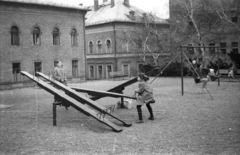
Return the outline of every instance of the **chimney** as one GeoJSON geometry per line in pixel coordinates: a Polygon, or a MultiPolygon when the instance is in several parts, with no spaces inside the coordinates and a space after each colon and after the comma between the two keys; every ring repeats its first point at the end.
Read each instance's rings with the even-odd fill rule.
{"type": "Polygon", "coordinates": [[[111,7],[114,7],[115,3],[115,1],[113,0],[111,0],[111,7]]]}
{"type": "Polygon", "coordinates": [[[129,8],[130,5],[129,0],[124,0],[124,5],[128,6],[129,8]]]}
{"type": "Polygon", "coordinates": [[[97,11],[98,9],[98,0],[94,0],[94,11],[97,11]]]}

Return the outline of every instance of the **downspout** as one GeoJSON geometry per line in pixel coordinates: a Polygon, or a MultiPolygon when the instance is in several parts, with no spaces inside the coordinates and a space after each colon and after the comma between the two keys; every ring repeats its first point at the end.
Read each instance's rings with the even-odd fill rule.
{"type": "Polygon", "coordinates": [[[85,18],[86,12],[83,16],[83,28],[84,42],[84,56],[85,70],[85,82],[88,78],[87,71],[88,66],[87,61],[87,56],[86,58],[87,53],[86,48],[86,37],[85,22],[85,18]]]}
{"type": "Polygon", "coordinates": [[[116,54],[117,56],[117,51],[116,38],[116,31],[114,23],[112,23],[113,27],[114,37],[114,51],[115,49],[114,57],[114,61],[115,65],[114,68],[115,66],[115,71],[117,71],[117,59],[116,54]]]}

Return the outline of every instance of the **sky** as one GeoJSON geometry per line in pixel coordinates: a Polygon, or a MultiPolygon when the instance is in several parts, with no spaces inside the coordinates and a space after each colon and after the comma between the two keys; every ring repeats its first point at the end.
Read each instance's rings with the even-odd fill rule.
{"type": "MultiPolygon", "coordinates": [[[[169,0],[129,0],[130,4],[143,10],[149,12],[151,12],[155,14],[161,18],[165,19],[169,18],[169,0]]],[[[81,2],[83,5],[84,6],[92,6],[94,4],[94,0],[50,0],[53,1],[60,3],[72,5],[79,5],[81,2]]],[[[102,2],[102,0],[99,0],[99,4],[103,3],[102,2]]]]}

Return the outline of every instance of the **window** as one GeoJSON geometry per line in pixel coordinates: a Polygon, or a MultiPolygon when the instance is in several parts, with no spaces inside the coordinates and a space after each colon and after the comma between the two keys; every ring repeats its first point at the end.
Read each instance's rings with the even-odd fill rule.
{"type": "Polygon", "coordinates": [[[220,49],[222,53],[222,54],[226,54],[226,43],[220,43],[220,49]]]}
{"type": "Polygon", "coordinates": [[[235,23],[239,22],[238,21],[238,17],[237,16],[233,16],[232,18],[231,16],[231,21],[235,23]]]}
{"type": "Polygon", "coordinates": [[[232,42],[232,51],[234,54],[238,54],[238,42],[232,42]]]}
{"type": "MultiPolygon", "coordinates": [[[[215,52],[215,48],[211,48],[211,47],[209,49],[210,54],[214,54],[215,52]]],[[[210,43],[209,46],[214,46],[215,46],[215,43],[210,43]]]]}
{"type": "Polygon", "coordinates": [[[231,20],[233,23],[237,23],[238,21],[238,14],[237,10],[231,10],[231,20]]]}
{"type": "Polygon", "coordinates": [[[58,63],[58,61],[56,59],[54,62],[54,67],[56,67],[58,63]]]}
{"type": "Polygon", "coordinates": [[[129,75],[130,71],[129,68],[129,64],[123,64],[122,67],[124,75],[129,75]]]}
{"type": "Polygon", "coordinates": [[[101,79],[103,78],[103,66],[101,65],[99,66],[98,67],[98,78],[101,79]]]}
{"type": "Polygon", "coordinates": [[[79,76],[78,71],[78,60],[72,60],[72,76],[76,78],[77,77],[79,76]]]}
{"type": "Polygon", "coordinates": [[[93,42],[91,40],[89,43],[89,53],[92,54],[93,54],[93,42]]]}
{"type": "Polygon", "coordinates": [[[55,28],[53,31],[53,45],[60,45],[60,34],[59,29],[55,28]]]}
{"type": "Polygon", "coordinates": [[[92,65],[90,66],[89,67],[89,78],[94,78],[94,66],[92,65]]]}
{"type": "Polygon", "coordinates": [[[42,72],[42,62],[34,62],[34,66],[35,76],[37,76],[36,72],[42,72]]]}
{"type": "Polygon", "coordinates": [[[193,26],[193,22],[191,18],[189,17],[191,16],[187,16],[188,27],[189,26],[193,26]]]}
{"type": "Polygon", "coordinates": [[[139,74],[140,72],[144,72],[144,64],[143,63],[139,63],[138,66],[138,70],[139,74]]]}
{"type": "Polygon", "coordinates": [[[98,53],[102,53],[102,45],[101,41],[98,41],[97,43],[98,53]]]}
{"type": "Polygon", "coordinates": [[[40,29],[38,27],[34,27],[33,32],[33,44],[36,45],[40,45],[40,29]]]}
{"type": "Polygon", "coordinates": [[[187,45],[191,47],[187,47],[187,49],[189,53],[190,54],[194,54],[194,48],[190,46],[193,46],[190,44],[187,45]]]}
{"type": "Polygon", "coordinates": [[[11,31],[11,45],[20,45],[19,36],[19,31],[18,27],[14,26],[12,26],[11,31]]]}
{"type": "Polygon", "coordinates": [[[13,82],[19,82],[21,77],[20,75],[21,67],[20,63],[12,63],[13,78],[13,82]]]}
{"type": "Polygon", "coordinates": [[[71,32],[71,45],[73,46],[77,46],[77,31],[74,29],[72,29],[71,32]]]}
{"type": "Polygon", "coordinates": [[[108,40],[106,42],[106,53],[111,53],[111,42],[112,41],[108,40]]]}
{"type": "Polygon", "coordinates": [[[107,73],[106,71],[106,77],[109,78],[110,74],[111,71],[112,73],[112,65],[107,65],[106,68],[107,73]]]}

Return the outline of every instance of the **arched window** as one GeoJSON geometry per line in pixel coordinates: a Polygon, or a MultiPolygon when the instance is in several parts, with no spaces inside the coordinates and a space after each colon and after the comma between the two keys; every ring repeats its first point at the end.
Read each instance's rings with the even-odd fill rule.
{"type": "Polygon", "coordinates": [[[89,43],[89,53],[92,54],[93,54],[93,42],[91,40],[89,43]]]}
{"type": "Polygon", "coordinates": [[[36,45],[40,45],[40,29],[38,27],[34,27],[33,32],[33,44],[36,45]]]}
{"type": "Polygon", "coordinates": [[[11,44],[14,45],[20,45],[19,36],[19,31],[18,27],[14,26],[12,26],[11,29],[11,44]]]}
{"type": "Polygon", "coordinates": [[[111,41],[108,39],[106,42],[106,53],[111,53],[111,41]]]}
{"type": "Polygon", "coordinates": [[[55,28],[53,31],[53,45],[60,45],[60,33],[58,28],[55,28]]]}
{"type": "Polygon", "coordinates": [[[98,53],[102,53],[102,42],[100,41],[97,42],[97,47],[98,53]]]}
{"type": "Polygon", "coordinates": [[[71,32],[71,45],[73,46],[77,46],[77,31],[74,29],[72,29],[71,32]]]}

